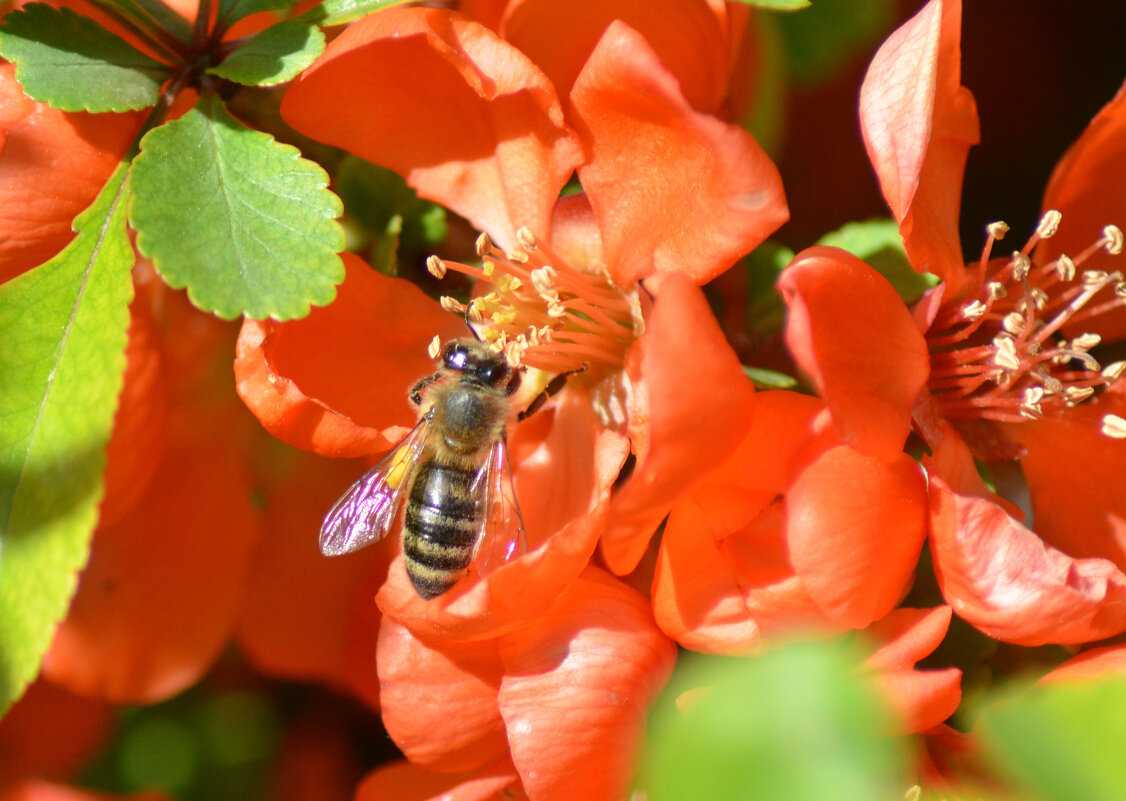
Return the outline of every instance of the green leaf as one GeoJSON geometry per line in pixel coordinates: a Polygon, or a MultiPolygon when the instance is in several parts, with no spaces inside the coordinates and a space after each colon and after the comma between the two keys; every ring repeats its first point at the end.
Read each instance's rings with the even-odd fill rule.
{"type": "Polygon", "coordinates": [[[410,0],[325,0],[323,2],[301,15],[300,18],[307,19],[325,27],[345,24],[385,8],[403,4],[410,0]]]}
{"type": "Polygon", "coordinates": [[[146,108],[155,104],[162,84],[171,76],[171,69],[150,58],[92,20],[65,7],[57,9],[41,3],[33,3],[4,16],[0,29],[0,55],[17,65],[16,77],[29,97],[65,111],[117,112],[146,108]]]}
{"type": "Polygon", "coordinates": [[[1011,694],[985,710],[976,729],[994,763],[1015,781],[1040,798],[1056,801],[1120,801],[1126,797],[1126,679],[1116,676],[1100,680],[1039,685],[1020,695],[1011,694]]]}
{"type": "Polygon", "coordinates": [[[698,799],[785,799],[789,801],[901,801],[904,792],[903,759],[895,740],[887,736],[890,719],[876,691],[857,674],[858,659],[839,644],[801,644],[753,658],[723,659],[691,656],[683,659],[665,696],[676,698],[693,689],[682,712],[671,704],[660,704],[653,714],[650,740],[642,761],[641,786],[651,801],[694,801],[698,799]]]}
{"type": "Polygon", "coordinates": [[[325,47],[325,36],[315,24],[295,19],[289,19],[271,26],[251,38],[228,56],[218,65],[207,70],[211,74],[246,85],[257,86],[271,86],[288,81],[312,63],[325,47]]]}
{"type": "Polygon", "coordinates": [[[203,95],[196,107],[179,119],[153,129],[144,138],[130,175],[130,223],[137,232],[137,246],[172,287],[186,287],[194,305],[229,320],[242,314],[255,318],[290,319],[307,315],[311,305],[325,305],[335,298],[335,285],[344,279],[343,263],[337,254],[345,244],[342,229],[335,219],[343,212],[338,198],[327,190],[328,176],[319,166],[300,157],[296,148],[279,143],[266,134],[246,128],[227,113],[217,96],[203,95]]]}
{"type": "Polygon", "coordinates": [[[789,57],[789,78],[798,84],[813,85],[832,80],[851,60],[865,57],[872,47],[889,33],[895,21],[896,5],[893,0],[817,0],[806,13],[781,15],[777,18],[789,57]]]}
{"type": "Polygon", "coordinates": [[[75,588],[77,572],[85,563],[101,497],[105,454],[122,380],[134,255],[125,227],[125,165],[118,169],[93,204],[74,222],[79,235],[54,259],[0,286],[0,425],[0,622],[0,712],[7,708],[35,676],[56,624],[63,617],[75,588]]]}
{"type": "Polygon", "coordinates": [[[743,371],[759,389],[791,389],[797,385],[797,380],[793,377],[786,374],[764,368],[743,365],[743,371]]]}
{"type": "Polygon", "coordinates": [[[251,14],[266,11],[288,9],[295,4],[296,0],[220,0],[219,24],[225,27],[251,14]]]}
{"type": "Polygon", "coordinates": [[[776,287],[777,276],[796,255],[789,248],[772,240],[763,243],[743,260],[742,266],[746,273],[748,286],[747,325],[748,333],[755,341],[764,341],[774,336],[780,329],[785,316],[785,305],[776,287]]]}
{"type": "Polygon", "coordinates": [[[904,301],[909,304],[914,303],[924,292],[940,284],[940,279],[933,274],[916,272],[907,258],[897,224],[889,219],[875,219],[862,222],[848,223],[838,230],[822,237],[817,244],[835,246],[848,251],[863,260],[885,277],[904,301]]]}
{"type": "Polygon", "coordinates": [[[749,5],[768,10],[779,11],[793,11],[811,7],[811,0],[734,0],[746,5],[749,5]]]}
{"type": "Polygon", "coordinates": [[[431,249],[445,240],[449,232],[444,209],[440,205],[420,199],[398,174],[354,156],[346,155],[341,161],[335,175],[335,186],[349,215],[380,238],[390,235],[392,224],[400,228],[394,232],[396,238],[401,238],[404,249],[409,252],[431,249]]]}

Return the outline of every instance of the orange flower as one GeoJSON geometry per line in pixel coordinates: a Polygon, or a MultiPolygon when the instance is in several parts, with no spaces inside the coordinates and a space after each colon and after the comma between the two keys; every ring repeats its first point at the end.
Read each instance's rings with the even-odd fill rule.
{"type": "Polygon", "coordinates": [[[449,788],[456,780],[425,779],[420,768],[467,774],[461,780],[475,783],[483,798],[509,785],[508,798],[518,788],[537,801],[577,798],[594,800],[625,798],[649,705],[666,681],[675,661],[675,647],[655,627],[647,599],[603,571],[589,567],[545,614],[497,638],[467,642],[422,638],[388,617],[384,619],[377,656],[384,707],[384,722],[391,736],[417,769],[395,766],[378,771],[361,786],[358,797],[372,800],[403,796],[387,794],[389,773],[407,774],[427,784],[419,799],[449,788]]]}
{"type": "Polygon", "coordinates": [[[1089,351],[1100,342],[1092,328],[1121,316],[1122,274],[1107,272],[1110,256],[1121,250],[1122,234],[1109,223],[1125,211],[1107,187],[1116,186],[1113,170],[1126,166],[1111,134],[1122,122],[1126,98],[1121,94],[1100,114],[1057,169],[1044,203],[1050,207],[1033,237],[1009,258],[991,259],[992,247],[1008,227],[994,224],[980,261],[965,267],[957,237],[959,193],[966,152],[978,136],[974,100],[959,81],[960,3],[932,1],[888,39],[873,60],[861,92],[861,120],[868,151],[914,267],[940,275],[944,282],[908,311],[883,277],[854,257],[834,249],[813,248],[798,255],[780,280],[791,310],[786,338],[797,361],[825,397],[840,437],[867,451],[899,449],[911,428],[930,445],[931,548],[942,591],[956,613],[989,635],[1021,644],[1088,641],[1126,630],[1126,560],[1119,541],[1126,510],[1120,495],[1104,489],[1126,466],[1121,420],[1126,411],[1122,391],[1111,385],[1123,370],[1121,362],[1102,367],[1089,351]],[[1021,513],[988,490],[977,474],[970,456],[999,464],[1018,458],[1029,488],[1036,532],[1016,521],[1021,513]],[[1056,229],[1072,229],[1065,254],[1056,229]],[[1107,196],[1105,207],[1088,201],[1107,196]]]}
{"type": "MultiPolygon", "coordinates": [[[[603,531],[608,563],[619,573],[632,569],[682,483],[731,451],[730,433],[745,428],[752,391],[695,284],[716,275],[786,218],[777,172],[747,134],[691,107],[646,40],[620,21],[609,25],[574,82],[566,114],[549,79],[527,57],[483,26],[436,9],[392,9],[351,26],[293,86],[283,102],[283,113],[295,128],[399,171],[418,192],[463,214],[493,237],[479,241],[480,267],[432,259],[432,273],[463,272],[477,278],[478,294],[469,315],[512,362],[527,367],[526,384],[538,391],[552,375],[585,366],[554,406],[508,434],[531,553],[474,585],[425,603],[410,589],[397,562],[378,600],[383,611],[425,634],[486,637],[544,611],[583,568],[603,531]],[[627,432],[639,462],[634,478],[611,504],[608,492],[627,454],[627,432]],[[576,166],[586,194],[559,199],[560,191],[576,166]],[[650,294],[640,297],[636,282],[644,277],[650,294]],[[699,458],[681,458],[695,447],[699,458]]],[[[273,434],[328,456],[370,454],[397,441],[415,420],[404,389],[432,368],[422,354],[430,338],[462,335],[460,322],[406,283],[378,276],[351,257],[338,302],[295,323],[246,323],[236,365],[240,394],[273,434]]],[[[465,306],[447,297],[445,309],[464,313],[465,306]]]]}

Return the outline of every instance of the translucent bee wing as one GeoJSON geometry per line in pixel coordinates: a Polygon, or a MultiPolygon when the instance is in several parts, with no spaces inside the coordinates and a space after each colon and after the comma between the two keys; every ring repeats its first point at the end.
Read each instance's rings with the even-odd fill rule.
{"type": "Polygon", "coordinates": [[[484,482],[483,492],[476,497],[484,497],[485,509],[473,558],[475,568],[483,575],[524,554],[527,549],[525,528],[515,492],[506,441],[503,437],[494,444],[486,461],[475,477],[474,488],[478,487],[478,482],[484,482]]]}
{"type": "Polygon", "coordinates": [[[393,528],[409,489],[410,479],[430,433],[429,415],[421,418],[412,431],[376,465],[353,484],[339,499],[326,516],[320,530],[319,543],[322,555],[336,556],[356,551],[381,539],[393,528]]]}

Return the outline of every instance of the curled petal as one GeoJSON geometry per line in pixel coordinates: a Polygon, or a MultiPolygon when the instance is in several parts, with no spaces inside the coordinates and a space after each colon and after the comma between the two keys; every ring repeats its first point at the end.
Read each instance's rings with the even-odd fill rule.
{"type": "Polygon", "coordinates": [[[926,534],[926,485],[920,468],[904,453],[886,461],[874,459],[851,448],[841,446],[827,451],[801,474],[790,489],[785,502],[790,552],[795,571],[805,588],[830,619],[852,628],[863,628],[892,610],[909,586],[926,534]]]}
{"type": "Polygon", "coordinates": [[[377,658],[383,708],[383,720],[389,734],[411,762],[421,767],[444,772],[457,772],[475,769],[505,753],[507,746],[504,727],[497,704],[497,695],[501,682],[502,666],[495,641],[464,642],[423,640],[395,621],[385,618],[380,629],[377,658]]]}
{"type": "Polygon", "coordinates": [[[73,238],[72,219],[91,203],[128,148],[143,119],[143,113],[97,114],[62,112],[26,97],[15,78],[15,66],[0,62],[0,284],[52,257],[73,238]]]}
{"type": "Polygon", "coordinates": [[[1100,639],[1126,630],[1126,576],[1112,563],[1102,558],[1075,559],[1050,546],[988,499],[957,494],[940,478],[932,474],[930,484],[931,518],[931,551],[943,596],[958,615],[991,637],[1018,644],[1073,643],[1100,639]]]}
{"type": "Polygon", "coordinates": [[[724,33],[726,19],[722,8],[714,8],[702,0],[583,0],[561,4],[543,0],[516,0],[508,5],[501,28],[502,35],[534,60],[552,81],[560,97],[568,95],[576,79],[602,35],[614,20],[620,20],[638,32],[654,50],[660,62],[676,79],[688,103],[702,112],[715,112],[723,99],[727,88],[727,42],[724,33]]]}
{"type": "Polygon", "coordinates": [[[961,700],[961,690],[960,686],[962,671],[956,668],[929,671],[895,670],[876,673],[874,679],[893,708],[902,733],[924,732],[942,723],[956,711],[961,700]]]}
{"type": "Polygon", "coordinates": [[[582,156],[565,120],[557,96],[547,77],[521,52],[478,23],[432,8],[388,9],[350,25],[292,85],[281,105],[286,122],[306,135],[337,146],[400,173],[421,195],[454,209],[505,247],[513,247],[516,228],[526,226],[541,237],[547,235],[552,206],[582,156]]]}
{"type": "Polygon", "coordinates": [[[589,568],[549,612],[497,642],[504,667],[498,702],[507,728],[512,757],[529,797],[541,801],[581,798],[595,801],[620,799],[626,796],[648,708],[670,674],[676,658],[676,649],[654,624],[647,599],[598,568],[589,568]]]}
{"type": "Polygon", "coordinates": [[[658,525],[681,494],[734,451],[751,421],[755,392],[711,313],[704,295],[685,274],[673,273],[662,282],[647,329],[628,354],[626,369],[635,388],[642,387],[646,398],[635,397],[629,418],[639,462],[628,483],[615,495],[610,508],[611,518],[602,536],[602,552],[610,569],[619,574],[629,573],[638,563],[658,525]],[[648,444],[643,451],[637,445],[639,440],[648,444]]]}
{"type": "Polygon", "coordinates": [[[834,425],[843,442],[875,455],[888,456],[900,452],[909,430],[912,408],[929,375],[929,353],[908,309],[887,280],[855,256],[837,248],[819,246],[802,251],[780,275],[779,285],[789,309],[785,338],[801,369],[811,377],[832,413],[834,425]]]}
{"type": "Polygon", "coordinates": [[[1126,646],[1112,645],[1086,651],[1068,660],[1041,678],[1040,682],[1071,681],[1079,681],[1103,678],[1110,675],[1126,675],[1126,646]]]}
{"type": "Polygon", "coordinates": [[[876,670],[890,670],[910,668],[935,650],[947,633],[952,615],[951,607],[943,605],[930,609],[900,608],[893,611],[867,628],[865,632],[878,646],[865,662],[866,667],[876,670]]]}
{"type": "MultiPolygon", "coordinates": [[[[1044,196],[1043,209],[1057,209],[1064,216],[1056,234],[1038,245],[1036,252],[1037,261],[1048,262],[1061,254],[1076,255],[1100,237],[1103,226],[1111,223],[1126,231],[1126,198],[1118,188],[1126,177],[1126,85],[1096,116],[1055,167],[1044,196]]],[[[1120,340],[1126,337],[1126,316],[1120,308],[1083,323],[1083,331],[1095,331],[1108,340],[1120,340]]],[[[1083,269],[1108,270],[1120,269],[1114,257],[1100,250],[1084,262],[1083,269]]]]}
{"type": "Polygon", "coordinates": [[[595,418],[589,396],[578,386],[561,393],[553,410],[545,410],[517,429],[509,451],[514,463],[516,493],[527,525],[528,553],[475,581],[472,575],[448,592],[428,602],[420,598],[407,579],[401,558],[396,559],[377,598],[381,611],[425,637],[472,639],[496,636],[545,611],[587,566],[605,524],[605,510],[612,484],[628,451],[628,443],[622,436],[602,428],[595,418]]]}
{"type": "Polygon", "coordinates": [[[961,0],[932,0],[888,38],[873,58],[860,91],[860,121],[866,148],[889,206],[900,227],[910,261],[917,271],[935,273],[955,288],[960,286],[963,264],[957,226],[964,166],[969,147],[979,141],[979,124],[973,96],[960,83],[960,50],[961,0]]]}
{"type": "Polygon", "coordinates": [[[682,96],[675,78],[662,66],[649,44],[633,29],[617,20],[609,26],[577,79],[571,97],[574,122],[588,156],[578,173],[599,221],[609,272],[617,284],[625,285],[655,273],[683,271],[702,284],[730,267],[789,218],[779,174],[767,155],[745,130],[694,110],[682,96]]]}
{"type": "Polygon", "coordinates": [[[210,411],[197,405],[184,410],[146,495],[122,521],[95,531],[90,555],[66,619],[59,627],[43,665],[44,676],[76,692],[118,703],[149,703],[167,698],[195,682],[219,654],[233,631],[254,545],[259,533],[259,522],[251,503],[251,486],[246,461],[236,456],[245,448],[248,422],[240,407],[210,411]]]}
{"type": "Polygon", "coordinates": [[[444,340],[465,334],[463,323],[407,281],[385,277],[351,254],[343,253],[347,273],[334,304],[316,308],[304,319],[284,322],[245,320],[237,347],[235,370],[238,393],[251,411],[271,434],[287,443],[325,456],[348,457],[368,455],[392,447],[414,424],[417,414],[406,396],[413,382],[435,370],[427,351],[427,344],[436,334],[444,340]]]}
{"type": "Polygon", "coordinates": [[[372,599],[385,575],[391,552],[387,546],[373,547],[341,559],[325,559],[318,548],[317,532],[325,512],[364,469],[354,462],[325,459],[301,452],[296,458],[278,461],[272,472],[282,474],[264,492],[263,529],[269,532],[257,549],[248,581],[236,638],[243,653],[260,670],[272,676],[299,681],[321,681],[350,690],[377,709],[379,704],[374,652],[380,617],[372,599]]]}
{"type": "Polygon", "coordinates": [[[368,775],[356,790],[355,801],[501,801],[520,796],[512,794],[519,786],[519,779],[510,759],[506,755],[491,764],[472,772],[450,774],[431,772],[405,761],[395,762],[382,766],[368,775]]]}

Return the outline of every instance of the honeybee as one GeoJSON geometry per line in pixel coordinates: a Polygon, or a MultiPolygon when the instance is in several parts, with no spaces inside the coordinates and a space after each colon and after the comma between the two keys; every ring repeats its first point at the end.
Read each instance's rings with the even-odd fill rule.
{"type": "MultiPolygon", "coordinates": [[[[343,494],[324,519],[319,539],[321,553],[331,556],[348,553],[380,540],[394,528],[402,512],[402,544],[408,577],[420,597],[429,600],[449,591],[473,564],[484,573],[526,552],[524,525],[516,499],[506,443],[506,424],[510,416],[510,398],[520,387],[522,371],[511,367],[505,357],[477,339],[463,338],[449,341],[441,352],[437,372],[418,381],[410,390],[409,399],[421,410],[417,425],[387,455],[343,494]]],[[[550,387],[518,416],[521,420],[546,400],[550,387]]]]}

